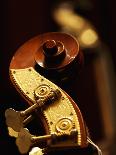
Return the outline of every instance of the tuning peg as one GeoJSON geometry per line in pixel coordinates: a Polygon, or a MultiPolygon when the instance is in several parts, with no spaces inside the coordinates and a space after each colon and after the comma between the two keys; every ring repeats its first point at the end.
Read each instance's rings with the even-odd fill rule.
{"type": "Polygon", "coordinates": [[[35,136],[30,134],[28,129],[26,128],[21,128],[20,133],[19,131],[18,136],[16,140],[16,144],[18,147],[19,151],[23,154],[23,153],[27,153],[32,145],[38,143],[44,142],[48,140],[50,140],[52,144],[53,142],[54,144],[58,142],[58,141],[62,141],[66,140],[67,141],[68,139],[77,137],[77,130],[72,130],[70,133],[70,135],[66,135],[66,134],[61,135],[55,134],[57,133],[47,135],[39,136],[35,136]]]}
{"type": "Polygon", "coordinates": [[[18,132],[14,131],[11,127],[8,127],[8,134],[12,137],[13,137],[17,138],[18,136],[18,132]]]}
{"type": "Polygon", "coordinates": [[[35,96],[36,100],[37,103],[33,104],[32,106],[28,108],[24,111],[21,111],[21,114],[20,112],[21,116],[25,117],[30,114],[36,109],[40,107],[46,106],[48,104],[52,103],[57,100],[61,97],[61,92],[57,89],[55,90],[51,90],[49,94],[43,99],[39,99],[38,96],[35,96]]]}
{"type": "Polygon", "coordinates": [[[6,122],[7,126],[13,128],[13,130],[18,131],[19,131],[22,126],[23,128],[23,122],[24,118],[22,116],[21,118],[20,112],[13,110],[15,109],[10,108],[5,111],[6,122]]]}
{"type": "Polygon", "coordinates": [[[21,153],[23,154],[28,152],[29,149],[32,144],[31,139],[32,135],[29,133],[28,129],[24,128],[21,128],[20,133],[19,131],[18,136],[16,140],[16,145],[17,145],[20,152],[21,153]]]}
{"type": "Polygon", "coordinates": [[[22,154],[27,153],[32,145],[38,142],[46,141],[47,140],[52,138],[52,135],[48,135],[40,136],[37,137],[30,134],[28,129],[24,128],[21,128],[20,133],[19,131],[18,136],[16,140],[16,145],[17,145],[19,150],[22,154]]]}
{"type": "Polygon", "coordinates": [[[32,120],[33,115],[32,117],[32,115],[28,116],[25,120],[25,118],[26,117],[22,116],[22,112],[16,111],[14,109],[10,108],[5,111],[6,123],[8,127],[10,127],[14,130],[18,132],[19,130],[20,132],[20,128],[24,127],[25,123],[26,124],[31,120],[32,120]]]}
{"type": "Polygon", "coordinates": [[[57,89],[55,90],[53,92],[53,90],[42,100],[41,100],[37,98],[37,102],[36,100],[37,103],[34,104],[25,110],[23,111],[15,111],[14,109],[10,108],[5,111],[6,122],[7,126],[11,127],[12,128],[16,131],[20,131],[21,127],[24,127],[24,124],[26,124],[32,119],[32,115],[29,115],[38,108],[51,103],[55,101],[61,97],[61,94],[59,90],[57,89]]]}

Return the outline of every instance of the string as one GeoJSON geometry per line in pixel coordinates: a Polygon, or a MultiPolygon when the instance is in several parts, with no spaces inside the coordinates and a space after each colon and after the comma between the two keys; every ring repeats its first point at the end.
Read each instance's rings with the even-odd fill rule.
{"type": "Polygon", "coordinates": [[[102,155],[102,152],[100,148],[88,137],[87,136],[87,141],[93,146],[97,149],[98,153],[98,155],[102,155]]]}

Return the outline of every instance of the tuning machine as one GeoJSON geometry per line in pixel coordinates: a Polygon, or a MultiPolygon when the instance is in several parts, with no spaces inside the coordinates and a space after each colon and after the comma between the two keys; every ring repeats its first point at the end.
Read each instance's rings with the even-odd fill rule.
{"type": "Polygon", "coordinates": [[[14,130],[18,132],[19,132],[21,128],[25,126],[25,124],[26,124],[32,120],[33,116],[31,115],[26,118],[26,115],[24,115],[24,110],[23,112],[17,111],[13,110],[15,109],[10,108],[5,111],[6,122],[7,126],[12,128],[14,130]]]}
{"type": "Polygon", "coordinates": [[[21,154],[22,153],[23,154],[28,152],[31,146],[32,147],[34,144],[43,142],[47,140],[52,139],[52,135],[37,136],[32,135],[30,134],[28,129],[26,128],[21,128],[20,132],[18,133],[18,137],[16,139],[16,144],[21,154]]]}
{"type": "MultiPolygon", "coordinates": [[[[57,141],[62,141],[74,138],[78,133],[77,134],[77,130],[72,130],[70,133],[70,135],[62,135],[54,133],[46,135],[40,136],[35,136],[30,134],[28,129],[26,128],[21,128],[20,132],[18,133],[18,137],[16,139],[16,144],[18,147],[19,151],[23,154],[28,152],[32,146],[37,144],[37,145],[43,142],[48,142],[49,140],[49,144],[53,143],[57,143],[57,141]]],[[[41,150],[42,152],[42,149],[41,150]]]]}
{"type": "Polygon", "coordinates": [[[23,111],[15,111],[14,109],[10,108],[5,111],[6,122],[7,126],[12,128],[16,131],[19,132],[21,128],[25,126],[27,123],[31,121],[33,117],[32,114],[33,112],[39,108],[44,106],[44,107],[48,104],[52,103],[53,102],[61,97],[61,94],[59,90],[58,89],[50,91],[50,93],[43,99],[37,99],[35,104],[34,104],[25,110],[23,111]]]}

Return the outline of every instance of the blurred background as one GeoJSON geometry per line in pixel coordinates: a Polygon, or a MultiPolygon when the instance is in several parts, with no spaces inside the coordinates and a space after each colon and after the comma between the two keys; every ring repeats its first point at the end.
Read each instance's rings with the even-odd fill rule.
{"type": "Polygon", "coordinates": [[[13,154],[19,154],[17,148],[14,144],[14,139],[8,136],[7,130],[5,124],[4,112],[6,108],[12,107],[16,108],[18,104],[19,109],[23,106],[19,104],[22,102],[21,98],[12,85],[9,79],[9,65],[13,55],[18,48],[24,43],[33,37],[40,34],[48,32],[59,31],[68,33],[72,35],[79,41],[80,47],[84,55],[84,65],[82,70],[77,78],[76,88],[74,88],[74,91],[68,92],[74,100],[79,102],[79,107],[82,112],[85,121],[89,129],[90,134],[93,141],[98,144],[103,151],[103,155],[116,155],[115,143],[116,145],[116,105],[115,101],[116,95],[116,51],[115,43],[116,27],[116,20],[115,16],[116,12],[116,1],[112,0],[70,0],[72,1],[64,0],[56,0],[52,1],[42,0],[43,1],[35,0],[27,0],[23,1],[17,0],[5,0],[1,2],[1,22],[0,26],[1,32],[0,57],[0,117],[0,151],[4,151],[6,155],[9,151],[13,154]]]}

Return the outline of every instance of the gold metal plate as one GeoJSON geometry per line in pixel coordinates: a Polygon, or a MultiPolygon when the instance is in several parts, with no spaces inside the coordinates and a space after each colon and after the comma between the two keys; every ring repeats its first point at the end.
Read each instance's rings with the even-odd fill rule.
{"type": "Polygon", "coordinates": [[[44,96],[46,94],[43,92],[49,93],[46,91],[49,91],[49,88],[56,89],[54,90],[59,89],[62,95],[60,99],[57,101],[56,101],[45,109],[44,111],[43,109],[43,114],[45,118],[48,125],[50,134],[70,134],[70,133],[72,129],[76,129],[78,133],[76,142],[71,140],[70,140],[66,142],[61,142],[54,146],[62,147],[67,146],[81,146],[82,137],[81,134],[80,127],[80,123],[74,108],[72,104],[66,95],[62,90],[62,89],[44,77],[42,76],[31,67],[28,68],[24,69],[10,69],[10,76],[13,83],[16,88],[23,96],[29,103],[31,105],[36,103],[35,95],[35,91],[37,96],[37,92],[38,93],[44,96]],[[41,85],[42,86],[44,87],[42,89],[38,91],[38,89],[41,85]]]}

